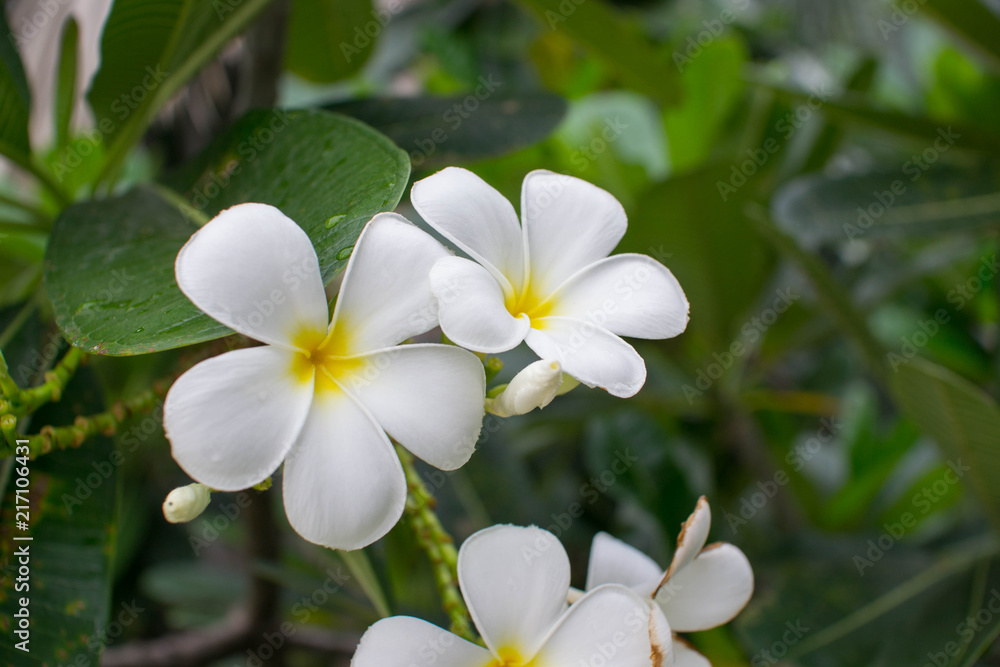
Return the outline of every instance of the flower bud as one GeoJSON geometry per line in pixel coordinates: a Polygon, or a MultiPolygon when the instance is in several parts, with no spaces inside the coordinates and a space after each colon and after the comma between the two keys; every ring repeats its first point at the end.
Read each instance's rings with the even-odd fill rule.
{"type": "Polygon", "coordinates": [[[536,408],[542,408],[548,405],[555,397],[560,388],[562,380],[561,365],[556,361],[540,360],[529,365],[520,371],[500,394],[493,398],[487,400],[487,410],[496,416],[506,417],[525,414],[536,408]]]}
{"type": "Polygon", "coordinates": [[[189,485],[176,488],[168,494],[163,505],[163,512],[167,521],[171,523],[182,523],[190,521],[198,517],[206,508],[210,501],[210,489],[206,486],[198,483],[194,483],[189,485]]]}

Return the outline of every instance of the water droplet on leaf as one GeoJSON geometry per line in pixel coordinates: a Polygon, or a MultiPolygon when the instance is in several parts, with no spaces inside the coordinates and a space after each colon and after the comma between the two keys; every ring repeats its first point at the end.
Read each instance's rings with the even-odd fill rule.
{"type": "Polygon", "coordinates": [[[327,221],[325,225],[326,229],[331,229],[337,225],[345,218],[346,218],[346,214],[339,214],[330,217],[327,221]]]}
{"type": "Polygon", "coordinates": [[[345,260],[349,258],[353,250],[354,246],[348,246],[341,249],[337,252],[336,257],[337,260],[345,260]]]}

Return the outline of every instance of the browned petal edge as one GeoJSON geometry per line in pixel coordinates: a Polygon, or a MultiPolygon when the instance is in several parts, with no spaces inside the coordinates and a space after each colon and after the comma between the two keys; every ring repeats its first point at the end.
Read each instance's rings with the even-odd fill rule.
{"type": "Polygon", "coordinates": [[[666,572],[660,582],[654,590],[653,595],[654,599],[659,590],[669,579],[675,572],[676,558],[679,550],[685,539],[687,532],[693,521],[696,514],[703,504],[707,507],[707,498],[703,495],[699,497],[694,510],[682,524],[680,532],[677,539],[674,555],[666,572]]]}
{"type": "MultiPolygon", "coordinates": [[[[650,656],[653,667],[663,667],[667,664],[666,659],[672,652],[671,648],[662,646],[657,636],[655,625],[656,611],[654,603],[649,616],[648,627],[648,633],[650,642],[651,650],[650,656]]],[[[676,634],[672,637],[676,638],[676,634]]]]}

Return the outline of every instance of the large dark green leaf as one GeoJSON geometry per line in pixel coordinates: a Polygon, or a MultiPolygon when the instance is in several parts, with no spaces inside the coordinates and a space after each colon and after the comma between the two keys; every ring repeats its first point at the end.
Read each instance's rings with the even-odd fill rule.
{"type": "Polygon", "coordinates": [[[4,12],[0,10],[0,32],[4,37],[0,42],[0,153],[22,163],[28,161],[31,153],[28,130],[28,121],[30,106],[30,93],[21,61],[16,46],[20,34],[11,30],[4,12]]]}
{"type": "Polygon", "coordinates": [[[383,8],[381,16],[373,11],[371,0],[294,0],[289,23],[285,66],[291,71],[307,80],[322,83],[334,82],[356,73],[370,56],[377,38],[391,16],[383,8]]]}
{"type": "Polygon", "coordinates": [[[989,395],[951,371],[918,357],[907,360],[900,357],[898,363],[893,363],[896,373],[888,380],[898,405],[928,434],[935,439],[947,457],[956,464],[960,461],[965,468],[962,479],[976,495],[996,527],[1000,529],[1000,462],[1000,408],[989,395]]]}
{"type": "Polygon", "coordinates": [[[89,95],[99,129],[110,143],[108,172],[113,173],[159,109],[207,62],[234,36],[239,33],[271,0],[243,0],[239,2],[207,2],[203,0],[116,0],[104,28],[101,46],[101,67],[94,79],[89,95]]]}
{"type": "MultiPolygon", "coordinates": [[[[394,208],[406,185],[410,166],[405,155],[382,136],[358,122],[325,112],[286,112],[261,110],[248,115],[170,183],[208,216],[235,204],[251,201],[273,204],[301,225],[311,237],[326,281],[342,270],[361,228],[377,212],[394,208]]],[[[176,253],[197,227],[176,208],[152,191],[138,190],[119,198],[78,204],[68,209],[56,222],[46,256],[46,284],[59,326],[73,344],[98,354],[129,355],[163,350],[221,337],[230,332],[196,310],[176,287],[173,270],[176,253]]]]}
{"type": "Polygon", "coordinates": [[[984,168],[965,169],[933,167],[925,171],[917,161],[909,160],[897,171],[832,178],[820,175],[801,178],[791,182],[777,193],[772,203],[772,214],[778,224],[805,245],[810,246],[826,241],[843,241],[892,235],[932,235],[973,229],[1000,224],[1000,171],[984,168]]]}
{"type": "Polygon", "coordinates": [[[657,51],[637,24],[626,19],[612,6],[600,0],[522,0],[523,4],[534,13],[549,29],[562,31],[614,68],[627,84],[665,104],[676,103],[680,97],[678,69],[667,54],[657,51]]]}
{"type": "MultiPolygon", "coordinates": [[[[114,516],[119,458],[110,438],[98,437],[88,441],[84,448],[51,453],[28,464],[29,532],[15,529],[16,509],[14,474],[7,482],[3,496],[0,557],[3,567],[2,594],[0,598],[0,663],[14,665],[96,664],[102,641],[107,641],[112,556],[116,534],[114,516]],[[12,633],[20,596],[30,599],[30,654],[13,648],[20,639],[12,633]],[[15,591],[14,586],[20,564],[14,550],[28,545],[30,574],[28,591],[15,591]],[[31,541],[14,541],[13,536],[31,536],[31,541]]],[[[45,334],[32,318],[3,350],[18,381],[28,384],[54,361],[50,348],[55,337],[45,334]]],[[[62,402],[45,407],[34,416],[30,429],[37,431],[43,424],[72,424],[74,413],[99,411],[103,408],[98,384],[87,368],[82,368],[66,388],[62,402]]],[[[0,315],[0,329],[10,320],[0,315]]],[[[128,613],[122,621],[133,619],[128,613]]]]}
{"type": "Polygon", "coordinates": [[[334,104],[325,108],[357,118],[384,133],[408,153],[414,166],[424,168],[499,155],[542,140],[552,132],[566,113],[567,105],[563,97],[547,94],[537,94],[513,98],[480,100],[474,96],[367,99],[334,104]]]}

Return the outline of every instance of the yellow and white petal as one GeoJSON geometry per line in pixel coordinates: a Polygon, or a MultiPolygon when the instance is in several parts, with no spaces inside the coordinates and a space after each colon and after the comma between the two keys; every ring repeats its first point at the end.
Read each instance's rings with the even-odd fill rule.
{"type": "Polygon", "coordinates": [[[699,554],[707,542],[711,523],[711,510],[706,498],[702,495],[697,501],[695,509],[683,524],[677,539],[677,544],[672,561],[665,576],[665,580],[681,570],[699,554]]]}
{"type": "Polygon", "coordinates": [[[498,525],[476,532],[464,542],[458,555],[458,572],[461,589],[474,623],[492,653],[514,664],[531,660],[566,608],[570,577],[570,563],[563,546],[553,534],[540,528],[498,525]]]}
{"type": "Polygon", "coordinates": [[[551,299],[550,315],[590,319],[617,335],[647,339],[662,339],[674,337],[685,330],[688,320],[689,305],[684,293],[676,279],[666,267],[648,256],[636,254],[622,254],[607,258],[590,265],[573,276],[555,292],[551,299]]]}
{"type": "Polygon", "coordinates": [[[657,591],[655,599],[667,617],[673,630],[679,632],[691,632],[705,630],[730,622],[744,607],[752,596],[754,586],[753,573],[749,562],[741,550],[731,544],[717,543],[706,548],[690,563],[668,579],[657,591]]]}
{"type": "Polygon", "coordinates": [[[620,203],[609,193],[583,180],[538,169],[528,174],[523,181],[521,208],[530,272],[531,288],[538,294],[547,296],[574,273],[595,262],[608,256],[624,235],[627,225],[626,213],[620,203]]]}
{"type": "Polygon", "coordinates": [[[276,208],[264,204],[248,203],[234,206],[220,213],[192,236],[179,252],[175,264],[176,279],[181,290],[197,307],[217,321],[257,341],[292,348],[298,335],[304,330],[326,332],[328,325],[328,308],[316,254],[308,235],[293,221],[276,208]]]}
{"type": "Polygon", "coordinates": [[[266,479],[280,464],[298,437],[309,409],[313,393],[312,375],[296,376],[293,372],[293,361],[299,353],[272,346],[263,346],[229,352],[199,363],[181,376],[170,389],[164,403],[163,424],[175,460],[190,477],[213,489],[231,491],[248,488],[266,479]]]}
{"type": "Polygon", "coordinates": [[[363,404],[379,424],[391,437],[427,463],[444,470],[454,470],[466,463],[475,449],[484,416],[485,374],[481,361],[470,352],[453,346],[430,344],[416,344],[395,347],[358,358],[362,365],[347,378],[339,380],[344,388],[363,404]]]}
{"type": "Polygon", "coordinates": [[[498,283],[481,265],[463,258],[449,257],[437,262],[430,271],[430,283],[438,302],[441,329],[450,340],[464,348],[485,353],[498,353],[512,349],[523,341],[530,326],[530,319],[524,315],[515,319],[507,310],[503,293],[498,283]]]}
{"type": "Polygon", "coordinates": [[[587,321],[564,317],[547,317],[532,321],[532,327],[525,338],[526,342],[541,358],[559,361],[565,373],[571,375],[587,386],[604,388],[614,396],[626,398],[636,394],[645,382],[646,372],[644,361],[631,345],[602,327],[587,321]]]}
{"type": "Polygon", "coordinates": [[[396,523],[402,514],[406,497],[406,483],[400,462],[386,434],[362,406],[342,391],[319,391],[316,395],[300,437],[285,461],[283,476],[283,496],[286,513],[292,527],[306,540],[335,549],[352,550],[367,546],[385,535],[396,523]]]}
{"type": "Polygon", "coordinates": [[[358,354],[391,346],[436,327],[438,323],[436,299],[431,291],[428,275],[435,262],[451,255],[440,243],[401,216],[393,213],[380,213],[370,221],[360,235],[347,267],[337,301],[332,326],[335,334],[347,343],[346,353],[358,354]]]}
{"type": "Polygon", "coordinates": [[[653,589],[663,576],[663,569],[654,561],[639,550],[604,532],[599,532],[595,536],[591,547],[586,585],[587,591],[604,584],[620,584],[634,589],[641,587],[648,590],[637,591],[641,594],[651,595],[653,589]]]}
{"type": "Polygon", "coordinates": [[[365,632],[351,662],[351,667],[485,667],[492,663],[493,656],[485,649],[423,620],[406,616],[394,616],[378,621],[365,632]]]}
{"type": "Polygon", "coordinates": [[[472,172],[461,168],[450,167],[413,184],[410,196],[413,206],[428,224],[485,267],[503,287],[505,293],[512,289],[519,292],[523,285],[525,269],[524,250],[521,228],[514,208],[504,196],[472,172]]]}
{"type": "Polygon", "coordinates": [[[575,667],[599,664],[609,667],[631,667],[651,664],[650,617],[652,611],[649,602],[630,589],[620,585],[605,585],[595,589],[574,603],[545,641],[532,663],[549,667],[575,667]]]}
{"type": "Polygon", "coordinates": [[[712,667],[711,662],[688,642],[682,638],[675,636],[673,641],[674,657],[674,667],[712,667]]]}

